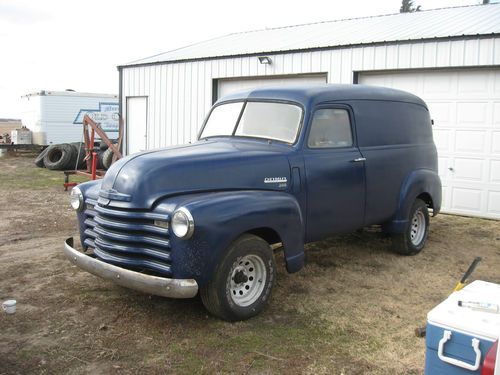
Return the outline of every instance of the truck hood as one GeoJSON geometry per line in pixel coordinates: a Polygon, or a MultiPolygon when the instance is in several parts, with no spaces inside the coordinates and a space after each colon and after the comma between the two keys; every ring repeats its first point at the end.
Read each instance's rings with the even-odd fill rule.
{"type": "Polygon", "coordinates": [[[261,190],[287,190],[290,185],[290,170],[287,155],[292,149],[285,145],[258,140],[244,140],[234,138],[202,141],[189,145],[173,147],[128,156],[113,164],[104,177],[99,195],[101,204],[138,209],[150,209],[159,198],[182,194],[209,191],[257,189],[261,190]]]}

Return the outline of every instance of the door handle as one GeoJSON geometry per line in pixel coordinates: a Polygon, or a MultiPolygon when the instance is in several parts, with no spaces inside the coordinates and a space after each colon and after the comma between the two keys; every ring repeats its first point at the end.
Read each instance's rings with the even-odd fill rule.
{"type": "Polygon", "coordinates": [[[366,158],[362,157],[354,159],[350,162],[361,162],[366,161],[366,158]]]}

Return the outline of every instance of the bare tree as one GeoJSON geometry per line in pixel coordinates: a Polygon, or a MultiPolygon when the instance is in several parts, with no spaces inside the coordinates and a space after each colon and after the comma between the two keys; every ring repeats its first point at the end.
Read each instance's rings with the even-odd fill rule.
{"type": "MultiPolygon", "coordinates": [[[[415,7],[414,3],[413,5],[413,0],[402,0],[402,4],[400,8],[400,13],[404,13],[420,11],[421,10],[421,6],[419,5],[415,7]]],[[[482,0],[484,1],[486,0],[482,0]]]]}

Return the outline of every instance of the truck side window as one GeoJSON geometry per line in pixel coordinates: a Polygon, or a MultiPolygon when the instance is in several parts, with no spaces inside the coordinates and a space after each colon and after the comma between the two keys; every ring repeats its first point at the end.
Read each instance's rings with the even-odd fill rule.
{"type": "Polygon", "coordinates": [[[308,146],[311,148],[330,148],[347,147],[352,146],[353,142],[352,137],[350,121],[348,112],[344,109],[320,109],[315,112],[311,126],[308,142],[308,146]]]}

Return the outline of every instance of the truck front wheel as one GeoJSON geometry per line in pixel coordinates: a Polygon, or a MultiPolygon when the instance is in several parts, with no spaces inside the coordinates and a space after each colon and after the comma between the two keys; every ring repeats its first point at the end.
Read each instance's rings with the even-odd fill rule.
{"type": "Polygon", "coordinates": [[[245,320],[258,314],[266,306],[276,279],[276,268],[273,253],[268,243],[261,238],[254,235],[245,234],[231,244],[223,259],[218,266],[215,275],[208,284],[200,288],[200,293],[204,306],[214,315],[228,321],[234,321],[245,320]]]}
{"type": "Polygon", "coordinates": [[[405,229],[404,233],[398,233],[392,234],[393,249],[398,253],[404,255],[414,255],[420,252],[424,247],[428,236],[429,226],[429,212],[426,203],[420,199],[416,199],[412,206],[409,214],[408,223],[405,229]]]}

